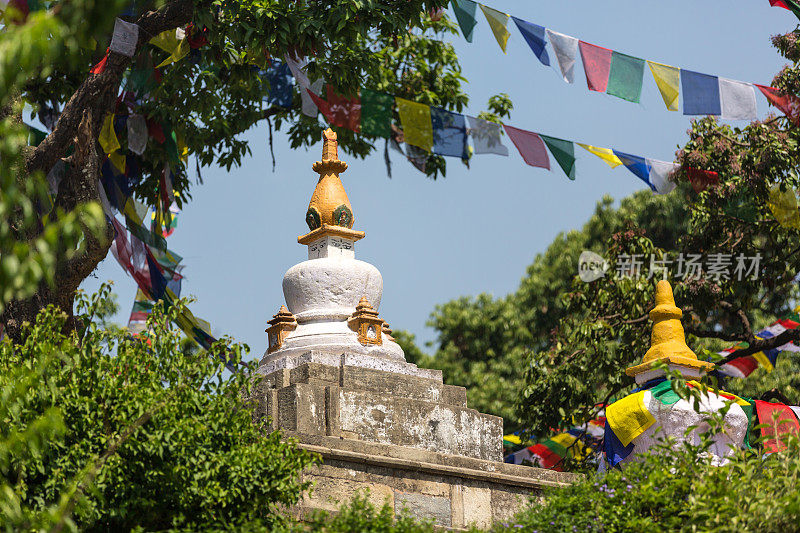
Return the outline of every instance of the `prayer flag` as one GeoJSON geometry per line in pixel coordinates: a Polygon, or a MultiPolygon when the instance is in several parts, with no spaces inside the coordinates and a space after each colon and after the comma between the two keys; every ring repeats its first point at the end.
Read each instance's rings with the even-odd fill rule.
{"type": "Polygon", "coordinates": [[[476,16],[477,3],[471,0],[452,0],[452,6],[463,35],[466,41],[471,43],[472,41],[474,28],[477,23],[476,16]]]}
{"type": "Polygon", "coordinates": [[[549,56],[546,49],[545,28],[541,26],[525,21],[516,17],[512,17],[521,34],[531,49],[542,64],[549,66],[550,62],[549,56]]]}
{"type": "Polygon", "coordinates": [[[501,49],[506,53],[506,46],[510,33],[507,29],[507,23],[509,19],[509,15],[481,4],[479,5],[486,18],[501,49]]]}
{"type": "Polygon", "coordinates": [[[651,61],[647,61],[648,65],[666,106],[669,111],[678,111],[679,107],[680,81],[680,69],[667,65],[651,61]]]}
{"type": "Polygon", "coordinates": [[[763,424],[767,426],[761,429],[761,435],[768,438],[764,443],[764,450],[769,453],[781,452],[787,448],[785,440],[789,435],[793,435],[797,436],[800,432],[800,425],[797,417],[794,412],[789,406],[782,404],[755,400],[756,411],[759,425],[763,424]]]}
{"type": "Polygon", "coordinates": [[[798,207],[797,195],[793,189],[788,187],[782,192],[780,185],[775,184],[770,190],[769,194],[768,203],[770,210],[778,223],[784,227],[794,229],[800,229],[800,211],[798,207]]]}
{"type": "Polygon", "coordinates": [[[287,64],[295,80],[296,85],[300,88],[301,102],[301,113],[314,119],[317,116],[318,108],[307,91],[309,90],[315,94],[319,94],[321,90],[324,80],[321,78],[311,84],[306,74],[302,69],[306,63],[305,58],[301,62],[295,61],[288,52],[284,57],[287,64]]]}
{"type": "Polygon", "coordinates": [[[259,77],[267,79],[269,86],[269,90],[267,98],[267,102],[286,108],[291,108],[292,104],[292,82],[293,78],[288,65],[284,62],[275,60],[270,64],[266,70],[258,70],[259,77]]]}
{"type": "Polygon", "coordinates": [[[600,158],[613,169],[622,164],[622,162],[614,153],[613,149],[597,147],[581,143],[576,143],[581,147],[600,158]]]}
{"type": "Polygon", "coordinates": [[[108,113],[104,119],[99,136],[99,142],[105,154],[109,154],[115,151],[121,147],[114,129],[114,113],[108,113]]]}
{"type": "Polygon", "coordinates": [[[588,89],[594,91],[605,92],[608,84],[612,57],[612,50],[591,44],[583,41],[578,41],[587,82],[588,89]]]}
{"type": "Polygon", "coordinates": [[[126,158],[123,152],[118,150],[108,155],[109,160],[112,164],[119,172],[121,174],[125,174],[126,170],[126,158]]]}
{"type": "Polygon", "coordinates": [[[684,101],[684,115],[721,115],[721,108],[719,82],[718,78],[714,76],[681,69],[681,83],[684,101]]]}
{"type": "Polygon", "coordinates": [[[133,114],[128,117],[127,124],[128,150],[138,155],[142,155],[146,148],[148,137],[148,131],[145,117],[139,114],[133,114]]]}
{"type": "Polygon", "coordinates": [[[469,134],[471,138],[475,154],[483,154],[490,153],[505,156],[509,155],[508,149],[502,142],[502,126],[496,123],[470,116],[466,116],[469,123],[469,134]]]}
{"type": "Polygon", "coordinates": [[[365,88],[361,90],[361,133],[365,135],[378,137],[389,138],[391,134],[392,106],[394,102],[394,97],[388,94],[376,92],[365,88]]]}
{"type": "Polygon", "coordinates": [[[719,183],[719,178],[717,172],[688,167],[687,176],[694,190],[698,194],[709,187],[719,183]]]}
{"type": "Polygon", "coordinates": [[[464,115],[452,112],[436,107],[431,107],[430,109],[433,132],[433,153],[444,156],[458,157],[464,159],[468,158],[466,138],[466,121],[464,115]]]}
{"type": "Polygon", "coordinates": [[[612,52],[611,64],[608,82],[607,93],[629,101],[639,103],[643,83],[644,67],[644,60],[615,51],[612,52]]]}
{"type": "Polygon", "coordinates": [[[110,49],[108,49],[103,57],[90,71],[91,74],[98,74],[102,73],[105,69],[107,64],[110,49]]]}
{"type": "Polygon", "coordinates": [[[656,160],[647,158],[645,163],[650,167],[649,182],[655,193],[663,195],[668,193],[675,189],[676,184],[670,177],[679,166],[675,163],[656,160]]]}
{"type": "Polygon", "coordinates": [[[395,97],[396,102],[400,119],[404,133],[404,141],[409,144],[430,152],[433,146],[433,136],[430,107],[427,105],[414,102],[401,98],[395,97]]]}
{"type": "Polygon", "coordinates": [[[791,11],[794,15],[800,19],[800,3],[796,0],[770,0],[770,6],[777,6],[791,11]]]}
{"type": "Polygon", "coordinates": [[[517,148],[526,163],[531,166],[550,169],[550,165],[546,147],[540,136],[536,133],[520,129],[504,124],[504,128],[509,137],[517,148]]]}
{"type": "Polygon", "coordinates": [[[331,125],[358,131],[361,118],[361,100],[357,97],[349,98],[339,95],[334,92],[332,87],[328,84],[327,89],[327,102],[309,90],[306,90],[316,105],[331,125]]]}
{"type": "Polygon", "coordinates": [[[672,389],[671,381],[665,380],[648,389],[653,397],[664,405],[672,405],[676,403],[680,400],[680,396],[672,389]]]}
{"type": "Polygon", "coordinates": [[[134,23],[126,22],[119,18],[116,18],[114,29],[109,49],[112,51],[131,58],[135,54],[139,33],[139,27],[134,23]]]}
{"type": "Polygon", "coordinates": [[[607,424],[618,438],[623,446],[627,446],[647,429],[655,423],[655,418],[647,409],[644,402],[646,391],[639,391],[611,404],[606,409],[607,424]]]}
{"type": "Polygon", "coordinates": [[[647,184],[651,189],[656,190],[649,179],[650,177],[650,168],[645,158],[629,154],[614,150],[614,153],[625,167],[647,184]]]}
{"type": "Polygon", "coordinates": [[[546,32],[555,53],[564,80],[569,83],[573,83],[574,77],[574,70],[575,60],[578,49],[578,39],[547,29],[546,32]]]}
{"type": "Polygon", "coordinates": [[[603,446],[603,451],[607,461],[611,467],[615,467],[632,453],[635,446],[631,443],[624,446],[618,437],[611,428],[610,424],[606,423],[604,431],[603,446]]]}
{"type": "Polygon", "coordinates": [[[721,105],[721,118],[729,120],[753,120],[757,118],[757,111],[754,86],[751,84],[723,78],[719,78],[720,95],[721,105]]]}
{"type": "Polygon", "coordinates": [[[575,166],[574,145],[572,141],[565,140],[544,135],[540,135],[553,156],[570,180],[575,180],[575,166]]]}
{"type": "Polygon", "coordinates": [[[800,99],[792,95],[781,95],[776,88],[762,85],[755,84],[772,105],[779,108],[794,124],[800,126],[800,99]]]}

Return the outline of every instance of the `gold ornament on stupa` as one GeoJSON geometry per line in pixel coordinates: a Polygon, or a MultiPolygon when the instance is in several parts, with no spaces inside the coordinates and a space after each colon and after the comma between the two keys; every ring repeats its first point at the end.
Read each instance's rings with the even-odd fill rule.
{"type": "Polygon", "coordinates": [[[669,282],[661,279],[656,286],[655,305],[649,314],[653,323],[651,338],[651,346],[644,356],[641,364],[626,369],[626,374],[631,377],[651,369],[656,361],[662,361],[668,364],[672,364],[699,370],[710,370],[715,366],[711,363],[699,360],[696,355],[686,344],[684,330],[681,323],[682,311],[675,304],[672,288],[669,282]]]}
{"type": "Polygon", "coordinates": [[[306,214],[306,222],[311,232],[298,238],[298,242],[302,244],[308,244],[325,236],[331,235],[346,238],[352,241],[357,241],[365,236],[364,232],[352,230],[354,219],[351,205],[339,175],[348,169],[348,164],[338,159],[338,145],[336,133],[328,127],[323,133],[323,141],[322,160],[314,162],[312,169],[320,175],[306,214]]]}

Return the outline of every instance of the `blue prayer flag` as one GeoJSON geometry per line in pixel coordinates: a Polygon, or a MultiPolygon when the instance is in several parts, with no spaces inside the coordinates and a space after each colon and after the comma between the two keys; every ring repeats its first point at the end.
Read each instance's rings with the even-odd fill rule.
{"type": "Polygon", "coordinates": [[[630,171],[645,182],[652,190],[656,190],[649,178],[651,168],[645,159],[645,158],[613,150],[614,153],[630,171]]]}
{"type": "Polygon", "coordinates": [[[266,70],[259,70],[258,74],[260,78],[268,80],[269,90],[267,98],[268,102],[282,107],[289,108],[292,106],[292,98],[293,94],[292,89],[293,81],[293,77],[288,65],[284,62],[274,60],[266,70]]]}
{"type": "Polygon", "coordinates": [[[546,49],[545,28],[541,26],[522,20],[512,16],[514,21],[523,37],[542,64],[549,66],[550,62],[549,56],[546,49]]]}
{"type": "Polygon", "coordinates": [[[618,464],[632,453],[635,445],[632,441],[627,447],[623,445],[611,428],[609,423],[606,420],[603,443],[603,450],[606,456],[606,460],[611,467],[617,466],[618,464]]]}
{"type": "Polygon", "coordinates": [[[164,298],[168,284],[167,280],[161,272],[157,263],[149,252],[147,255],[148,270],[150,275],[151,287],[150,295],[152,300],[157,301],[164,298]]]}
{"type": "Polygon", "coordinates": [[[438,155],[457,157],[464,159],[468,159],[467,144],[466,121],[464,116],[460,114],[451,112],[437,107],[431,107],[430,111],[433,130],[433,143],[432,152],[438,155]]]}
{"type": "Polygon", "coordinates": [[[718,78],[714,76],[681,69],[681,82],[684,104],[684,115],[721,115],[721,106],[719,84],[718,78]]]}

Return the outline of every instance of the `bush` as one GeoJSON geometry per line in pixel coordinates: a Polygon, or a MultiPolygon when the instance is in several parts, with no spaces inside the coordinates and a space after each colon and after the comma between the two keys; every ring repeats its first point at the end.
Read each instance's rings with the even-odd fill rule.
{"type": "MultiPolygon", "coordinates": [[[[227,377],[220,362],[205,352],[188,353],[180,349],[180,335],[169,325],[179,306],[154,312],[149,321],[152,332],[145,341],[134,339],[124,332],[104,329],[90,323],[80,340],[76,334],[63,335],[64,314],[48,308],[28,330],[23,346],[0,342],[0,389],[3,393],[0,424],[0,522],[11,529],[27,529],[49,524],[68,525],[83,531],[198,529],[274,528],[284,520],[278,509],[296,503],[305,487],[298,473],[314,459],[276,433],[267,435],[253,421],[252,410],[240,400],[250,384],[249,370],[227,377]]],[[[92,316],[104,300],[103,295],[78,303],[84,317],[92,316]]],[[[239,358],[244,347],[221,342],[214,350],[239,358]]]]}

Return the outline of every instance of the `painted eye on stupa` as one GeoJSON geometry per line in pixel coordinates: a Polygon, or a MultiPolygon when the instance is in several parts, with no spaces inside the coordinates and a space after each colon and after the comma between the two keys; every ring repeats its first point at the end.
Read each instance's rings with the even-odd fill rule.
{"type": "Polygon", "coordinates": [[[321,227],[321,221],[319,212],[313,207],[309,207],[306,216],[306,222],[310,230],[314,230],[321,227]]]}
{"type": "Polygon", "coordinates": [[[353,216],[351,210],[347,206],[343,204],[338,207],[334,210],[333,217],[336,224],[343,227],[351,228],[353,224],[353,216]]]}

